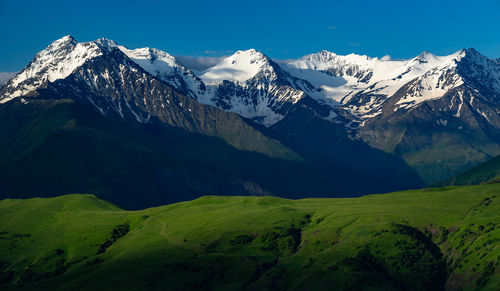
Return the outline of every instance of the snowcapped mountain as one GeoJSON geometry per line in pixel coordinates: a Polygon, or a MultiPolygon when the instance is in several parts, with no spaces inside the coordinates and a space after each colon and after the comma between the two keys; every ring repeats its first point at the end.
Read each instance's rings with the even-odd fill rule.
{"type": "Polygon", "coordinates": [[[408,82],[420,77],[420,82],[409,95],[399,103],[403,107],[414,106],[424,101],[442,96],[448,90],[460,84],[459,80],[452,81],[444,86],[438,84],[441,71],[451,69],[460,60],[464,53],[460,51],[452,55],[441,57],[425,52],[410,60],[387,60],[352,54],[345,56],[337,55],[326,50],[315,54],[308,55],[300,59],[285,63],[284,67],[291,73],[296,76],[307,80],[317,88],[316,94],[310,95],[318,100],[327,99],[335,101],[337,105],[345,108],[354,115],[363,119],[371,118],[381,114],[382,104],[408,82]]]}
{"type": "MultiPolygon", "coordinates": [[[[275,61],[254,49],[239,51],[202,72],[193,71],[166,52],[152,48],[129,49],[107,39],[79,43],[70,36],[65,36],[38,53],[29,65],[0,87],[0,104],[23,96],[22,102],[29,102],[30,98],[69,98],[90,105],[105,116],[141,123],[152,123],[156,120],[185,130],[223,137],[232,144],[240,143],[225,126],[226,118],[240,124],[248,123],[241,118],[250,119],[266,127],[265,131],[319,160],[324,160],[325,156],[315,157],[317,152],[331,156],[336,163],[353,165],[352,151],[360,145],[352,145],[353,140],[401,157],[429,183],[444,179],[500,153],[500,60],[491,60],[472,49],[462,50],[447,56],[438,56],[425,52],[409,60],[390,60],[352,54],[344,56],[323,51],[290,61],[275,61]]],[[[375,156],[371,150],[366,148],[356,167],[363,167],[363,161],[375,156]]]]}
{"type": "Polygon", "coordinates": [[[0,88],[0,136],[2,180],[0,184],[0,195],[35,193],[29,186],[37,186],[36,193],[60,193],[100,191],[122,202],[146,200],[145,205],[162,201],[174,202],[194,198],[208,193],[254,195],[273,194],[304,198],[304,194],[317,196],[332,192],[336,195],[355,195],[412,188],[423,185],[419,176],[398,157],[382,152],[348,136],[344,129],[326,118],[332,109],[312,99],[307,93],[316,90],[309,82],[296,78],[266,56],[253,50],[239,52],[198,76],[165,52],[147,48],[131,50],[106,39],[79,43],[69,35],[54,42],[37,54],[27,67],[0,88]],[[268,127],[257,126],[250,118],[268,127]],[[367,183],[353,183],[361,179],[367,183]]]}
{"type": "Polygon", "coordinates": [[[291,106],[306,96],[308,91],[313,89],[312,85],[291,75],[285,71],[276,63],[263,54],[253,49],[243,51],[239,51],[223,60],[218,64],[203,72],[200,77],[214,93],[211,104],[228,111],[237,113],[267,126],[274,124],[283,118],[291,106]],[[304,88],[308,90],[300,90],[304,88]]]}
{"type": "MultiPolygon", "coordinates": [[[[425,58],[417,58],[414,63],[418,66],[419,62],[427,65],[438,60],[438,64],[417,77],[412,79],[403,85],[391,96],[380,96],[381,103],[371,111],[377,113],[374,117],[366,119],[363,127],[359,129],[357,136],[372,146],[401,155],[429,183],[437,182],[448,177],[450,173],[459,173],[500,153],[500,103],[499,76],[500,68],[495,60],[490,60],[471,49],[466,49],[447,57],[435,57],[426,53],[425,58]]],[[[363,102],[364,98],[373,96],[365,91],[356,94],[345,106],[354,106],[363,102]]]]}
{"type": "Polygon", "coordinates": [[[254,77],[263,67],[268,66],[269,61],[267,57],[253,49],[243,51],[239,51],[232,55],[224,59],[218,64],[210,68],[201,75],[201,78],[208,84],[218,83],[225,80],[242,83],[254,77]]]}
{"type": "Polygon", "coordinates": [[[0,103],[6,103],[18,97],[27,97],[53,99],[71,99],[88,104],[106,116],[142,123],[148,123],[155,119],[168,124],[188,130],[214,135],[219,135],[217,127],[223,125],[216,123],[218,119],[232,120],[232,115],[214,107],[204,105],[196,100],[194,95],[187,97],[182,91],[193,94],[204,90],[202,81],[168,54],[155,49],[145,49],[129,50],[110,40],[102,39],[90,42],[79,43],[69,35],[55,41],[35,56],[25,69],[0,88],[0,103]]]}
{"type": "Polygon", "coordinates": [[[49,83],[66,77],[87,61],[103,55],[103,51],[119,50],[143,70],[173,87],[179,92],[204,104],[215,106],[253,120],[268,127],[280,121],[294,104],[306,97],[312,97],[320,108],[321,116],[351,129],[357,129],[384,112],[389,115],[401,109],[410,110],[427,101],[441,98],[452,89],[467,83],[488,91],[488,95],[496,95],[500,92],[498,60],[489,60],[474,50],[462,50],[448,56],[438,56],[425,52],[410,60],[388,60],[353,54],[344,56],[325,51],[308,55],[296,60],[277,63],[254,49],[239,51],[198,75],[192,71],[166,52],[152,48],[129,49],[105,38],[93,42],[79,43],[70,36],[64,36],[36,55],[27,68],[19,73],[0,89],[0,102],[6,102],[16,97],[33,94],[38,88],[43,88],[49,83]],[[403,89],[405,94],[395,94],[403,89]]]}
{"type": "Polygon", "coordinates": [[[205,85],[201,79],[172,56],[165,52],[154,48],[141,48],[130,50],[123,46],[116,46],[132,60],[152,75],[166,82],[175,88],[181,93],[194,99],[204,100],[209,94],[205,85]]]}
{"type": "Polygon", "coordinates": [[[64,79],[76,69],[87,61],[102,54],[101,48],[95,42],[79,43],[70,36],[67,36],[55,41],[44,50],[38,53],[30,64],[24,70],[20,72],[3,86],[0,91],[0,102],[4,103],[14,98],[24,95],[28,95],[38,89],[47,85],[48,82],[53,82],[59,79],[64,79]]]}
{"type": "Polygon", "coordinates": [[[500,154],[500,68],[498,60],[491,60],[472,49],[464,49],[447,56],[438,56],[425,52],[410,60],[393,60],[373,58],[353,54],[345,56],[323,51],[283,63],[282,68],[298,78],[306,80],[315,87],[308,95],[323,104],[332,104],[335,113],[345,110],[344,121],[340,122],[335,114],[330,119],[348,129],[354,130],[353,135],[371,146],[401,156],[430,184],[446,178],[452,173],[458,173],[492,157],[500,154]]]}

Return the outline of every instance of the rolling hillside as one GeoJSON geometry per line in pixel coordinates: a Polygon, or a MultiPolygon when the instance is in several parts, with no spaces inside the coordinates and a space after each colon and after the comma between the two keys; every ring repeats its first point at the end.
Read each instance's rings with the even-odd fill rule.
{"type": "Polygon", "coordinates": [[[473,168],[462,173],[439,184],[440,185],[473,185],[488,182],[495,182],[500,176],[500,156],[497,156],[473,168]]]}
{"type": "Polygon", "coordinates": [[[428,189],[354,198],[289,200],[275,197],[223,197],[207,196],[191,201],[137,211],[126,211],[90,195],[68,195],[55,198],[9,199],[0,201],[0,284],[13,289],[52,289],[85,290],[108,289],[138,290],[146,286],[150,289],[198,289],[237,290],[288,289],[293,290],[316,289],[453,290],[498,290],[500,283],[500,184],[487,184],[477,186],[428,189]]]}

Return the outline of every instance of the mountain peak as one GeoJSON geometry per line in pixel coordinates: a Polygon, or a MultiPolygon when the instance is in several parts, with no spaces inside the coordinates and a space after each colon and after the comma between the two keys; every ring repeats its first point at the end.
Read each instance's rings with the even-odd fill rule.
{"type": "Polygon", "coordinates": [[[268,59],[268,57],[261,52],[256,50],[257,49],[250,48],[252,49],[244,50],[239,50],[231,56],[230,56],[227,58],[242,59],[256,60],[259,59],[268,59]]]}
{"type": "Polygon", "coordinates": [[[428,51],[425,51],[421,53],[416,57],[413,59],[422,63],[426,63],[435,59],[436,57],[437,56],[433,54],[428,51]]]}
{"type": "Polygon", "coordinates": [[[235,53],[237,54],[244,53],[249,53],[251,54],[258,53],[258,51],[256,49],[252,48],[251,49],[245,50],[239,50],[235,53]]]}
{"type": "Polygon", "coordinates": [[[317,53],[317,54],[332,55],[336,55],[336,54],[327,50],[324,49],[318,52],[317,53]]]}
{"type": "Polygon", "coordinates": [[[485,64],[494,61],[483,55],[475,49],[473,48],[464,48],[460,50],[449,56],[457,62],[464,62],[462,61],[477,63],[485,64]]]}
{"type": "Polygon", "coordinates": [[[118,46],[118,44],[113,40],[102,37],[98,39],[94,42],[100,45],[107,50],[108,50],[119,47],[118,46]]]}
{"type": "Polygon", "coordinates": [[[127,48],[123,46],[117,46],[120,50],[135,62],[152,74],[156,75],[161,72],[170,72],[174,69],[172,68],[182,66],[175,58],[166,52],[158,49],[147,47],[134,49],[132,50],[127,48]]]}
{"type": "Polygon", "coordinates": [[[71,43],[76,45],[78,43],[75,38],[70,35],[66,35],[61,38],[54,41],[51,45],[58,45],[69,44],[71,43]]]}
{"type": "Polygon", "coordinates": [[[103,54],[102,48],[95,42],[78,43],[73,37],[67,35],[53,42],[43,50],[39,52],[28,66],[7,83],[3,89],[1,103],[6,102],[16,97],[22,96],[37,90],[47,82],[53,82],[56,80],[65,78],[75,70],[89,60],[103,54]]]}
{"type": "Polygon", "coordinates": [[[314,54],[312,54],[323,58],[333,58],[337,56],[338,55],[334,53],[327,50],[322,50],[318,52],[314,54]]]}
{"type": "Polygon", "coordinates": [[[248,50],[241,50],[224,59],[218,64],[208,69],[202,74],[201,79],[208,83],[215,83],[223,80],[227,80],[240,82],[244,82],[257,74],[263,66],[269,64],[270,59],[261,52],[254,49],[250,49],[248,50]]]}
{"type": "Polygon", "coordinates": [[[472,48],[468,48],[466,49],[462,49],[468,53],[476,54],[480,55],[480,54],[476,49],[472,48]]]}
{"type": "Polygon", "coordinates": [[[483,60],[485,59],[490,60],[485,56],[483,55],[475,49],[473,48],[469,48],[467,49],[463,49],[463,53],[466,57],[470,57],[474,58],[483,59],[483,60]]]}
{"type": "Polygon", "coordinates": [[[38,56],[44,53],[48,53],[51,54],[57,51],[61,51],[63,52],[69,50],[70,50],[75,47],[78,43],[71,35],[67,35],[63,37],[54,41],[50,44],[43,50],[36,55],[38,56]]]}
{"type": "Polygon", "coordinates": [[[205,84],[189,69],[183,65],[174,57],[166,52],[155,48],[145,47],[131,50],[123,46],[118,46],[118,48],[134,62],[146,71],[156,77],[166,82],[175,88],[180,92],[194,99],[204,98],[206,91],[205,84]]]}

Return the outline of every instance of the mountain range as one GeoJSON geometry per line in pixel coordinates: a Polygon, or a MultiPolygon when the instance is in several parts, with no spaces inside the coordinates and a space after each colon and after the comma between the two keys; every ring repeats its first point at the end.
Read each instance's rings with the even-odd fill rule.
{"type": "Polygon", "coordinates": [[[195,198],[203,194],[278,195],[288,197],[313,197],[349,196],[414,188],[442,181],[500,154],[500,60],[489,59],[473,49],[464,49],[448,56],[438,56],[425,52],[410,60],[387,60],[352,54],[343,56],[323,51],[294,60],[276,61],[253,49],[237,52],[204,71],[191,70],[170,54],[154,48],[129,49],[107,39],[79,43],[70,36],[65,36],[38,53],[25,69],[15,75],[0,88],[0,136],[3,140],[0,158],[0,196],[5,197],[24,197],[73,193],[95,193],[108,200],[129,208],[149,206],[195,198]]]}

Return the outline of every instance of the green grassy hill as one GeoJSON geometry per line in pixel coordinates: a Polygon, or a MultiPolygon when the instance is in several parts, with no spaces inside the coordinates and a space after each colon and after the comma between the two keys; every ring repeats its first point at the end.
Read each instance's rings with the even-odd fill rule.
{"type": "Polygon", "coordinates": [[[360,198],[291,200],[272,197],[223,197],[207,196],[191,201],[137,211],[124,211],[91,195],[68,195],[55,198],[11,199],[0,201],[0,286],[10,289],[56,289],[79,290],[122,289],[128,290],[161,289],[206,289],[229,290],[280,289],[301,290],[305,289],[422,290],[458,289],[471,290],[499,290],[500,283],[500,183],[466,187],[453,187],[364,196],[360,198]]]}
{"type": "Polygon", "coordinates": [[[454,177],[439,184],[442,185],[471,185],[478,184],[491,181],[496,180],[500,177],[500,155],[477,166],[454,177]]]}

